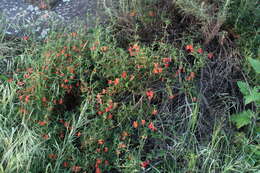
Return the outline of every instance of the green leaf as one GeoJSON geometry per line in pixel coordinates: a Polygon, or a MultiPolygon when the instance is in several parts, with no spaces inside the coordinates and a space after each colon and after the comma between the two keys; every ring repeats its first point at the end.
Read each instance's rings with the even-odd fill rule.
{"type": "Polygon", "coordinates": [[[7,81],[8,79],[5,75],[1,74],[0,75],[0,79],[7,81]]]}
{"type": "Polygon", "coordinates": [[[249,87],[248,83],[240,81],[238,81],[237,84],[239,88],[241,93],[245,96],[250,94],[250,85],[249,87]]]}
{"type": "Polygon", "coordinates": [[[249,61],[252,66],[256,72],[256,73],[260,73],[260,61],[252,58],[249,58],[249,61]]]}
{"type": "Polygon", "coordinates": [[[251,95],[246,95],[245,98],[245,103],[246,105],[252,102],[255,102],[260,101],[260,92],[258,92],[259,88],[258,87],[254,87],[250,94],[251,95]]]}
{"type": "Polygon", "coordinates": [[[242,112],[241,113],[235,114],[231,116],[231,121],[236,124],[236,126],[238,129],[251,123],[251,119],[254,115],[254,114],[251,110],[247,110],[242,112]]]}

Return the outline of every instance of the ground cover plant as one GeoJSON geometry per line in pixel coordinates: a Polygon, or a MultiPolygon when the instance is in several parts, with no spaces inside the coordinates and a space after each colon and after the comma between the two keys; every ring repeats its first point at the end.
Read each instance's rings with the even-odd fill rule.
{"type": "Polygon", "coordinates": [[[7,59],[7,66],[0,76],[0,172],[113,172],[237,172],[257,172],[259,168],[259,65],[258,55],[254,47],[260,46],[257,40],[257,16],[252,17],[253,24],[249,31],[244,31],[248,28],[239,22],[232,22],[248,15],[245,11],[250,10],[252,14],[256,14],[257,8],[253,5],[256,1],[218,1],[214,2],[188,1],[175,1],[160,0],[156,1],[119,1],[119,12],[113,13],[107,9],[112,19],[105,25],[86,30],[68,31],[53,31],[42,41],[26,35],[21,38],[8,37],[2,33],[0,49],[1,56],[7,59]],[[237,16],[230,12],[245,2],[247,8],[237,16]],[[251,42],[243,41],[243,33],[251,42]]]}

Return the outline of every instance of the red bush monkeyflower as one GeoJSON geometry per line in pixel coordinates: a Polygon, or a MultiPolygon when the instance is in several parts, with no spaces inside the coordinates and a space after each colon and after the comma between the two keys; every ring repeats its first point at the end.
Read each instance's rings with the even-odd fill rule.
{"type": "Polygon", "coordinates": [[[136,44],[132,45],[134,46],[130,46],[128,50],[130,54],[130,56],[135,56],[139,53],[140,49],[140,47],[136,44]]]}
{"type": "Polygon", "coordinates": [[[51,159],[57,159],[57,155],[55,154],[50,154],[47,156],[51,159]]]}
{"type": "Polygon", "coordinates": [[[65,122],[63,123],[64,127],[68,128],[70,125],[68,122],[65,122]]]}
{"type": "Polygon", "coordinates": [[[106,142],[102,139],[99,139],[98,142],[99,145],[102,145],[106,142]]]}
{"type": "Polygon", "coordinates": [[[150,161],[148,160],[146,161],[144,161],[140,163],[140,166],[143,168],[145,168],[149,165],[150,161]]]}
{"type": "Polygon", "coordinates": [[[29,36],[23,36],[22,39],[26,41],[29,40],[29,36]]]}
{"type": "Polygon", "coordinates": [[[171,62],[171,58],[162,58],[163,63],[167,63],[171,62]]]}
{"type": "Polygon", "coordinates": [[[153,126],[155,125],[151,122],[148,126],[148,128],[152,130],[152,131],[156,131],[157,129],[157,128],[153,126]]]}
{"type": "Polygon", "coordinates": [[[150,101],[153,97],[154,95],[154,92],[150,90],[149,89],[146,93],[147,96],[150,101]]]}
{"type": "Polygon", "coordinates": [[[127,76],[127,73],[126,72],[122,72],[121,76],[124,80],[127,76]]]}
{"type": "Polygon", "coordinates": [[[10,78],[6,81],[10,83],[14,81],[12,80],[14,79],[10,78]]]}
{"type": "Polygon", "coordinates": [[[133,125],[134,128],[138,128],[138,122],[136,121],[134,121],[132,125],[133,125]]]}
{"type": "Polygon", "coordinates": [[[96,112],[99,114],[97,115],[102,115],[104,113],[101,111],[96,112]]]}
{"type": "Polygon", "coordinates": [[[17,85],[22,86],[26,83],[19,81],[18,80],[17,85]]]}
{"type": "Polygon", "coordinates": [[[63,164],[63,168],[64,166],[65,168],[69,166],[68,162],[64,161],[66,162],[63,162],[62,166],[63,164]]]}
{"type": "Polygon", "coordinates": [[[108,50],[108,46],[103,46],[99,49],[103,52],[107,52],[108,50]]]}
{"type": "Polygon", "coordinates": [[[81,132],[77,132],[75,135],[78,137],[82,136],[81,135],[81,132]]]}
{"type": "Polygon", "coordinates": [[[145,125],[146,121],[145,120],[141,120],[141,124],[144,125],[145,125]]]}
{"type": "Polygon", "coordinates": [[[114,82],[112,80],[108,80],[108,84],[112,84],[114,82]]]}
{"type": "Polygon", "coordinates": [[[165,68],[168,68],[170,64],[169,63],[165,63],[167,64],[164,64],[165,68]]]}
{"type": "Polygon", "coordinates": [[[77,35],[77,33],[76,32],[72,32],[71,35],[72,37],[76,37],[77,35]]]}
{"type": "Polygon", "coordinates": [[[152,115],[157,115],[158,112],[155,108],[152,112],[152,115]]]}
{"type": "Polygon", "coordinates": [[[95,173],[101,173],[101,169],[98,167],[96,167],[95,173]]]}
{"type": "Polygon", "coordinates": [[[63,100],[62,98],[59,100],[59,104],[63,104],[63,100]]]}
{"type": "Polygon", "coordinates": [[[192,97],[191,101],[192,99],[192,102],[196,102],[197,100],[197,98],[196,97],[192,97]]]}
{"type": "Polygon", "coordinates": [[[213,58],[213,53],[208,53],[208,58],[211,59],[213,58]]]}
{"type": "Polygon", "coordinates": [[[107,160],[106,159],[104,163],[106,164],[104,165],[109,165],[109,161],[107,160]]]}
{"type": "Polygon", "coordinates": [[[104,150],[104,152],[108,152],[108,147],[105,147],[104,150]]]}
{"type": "Polygon", "coordinates": [[[100,165],[102,162],[102,160],[100,159],[96,159],[96,165],[100,165]]]}
{"type": "Polygon", "coordinates": [[[154,68],[153,71],[154,74],[162,73],[162,68],[154,68]]]}
{"type": "Polygon", "coordinates": [[[119,78],[116,78],[114,81],[114,85],[118,85],[119,83],[119,78]]]}
{"type": "Polygon", "coordinates": [[[187,50],[185,51],[192,52],[194,51],[193,45],[186,45],[185,49],[187,50]]]}
{"type": "Polygon", "coordinates": [[[24,74],[23,77],[27,79],[31,77],[30,76],[29,74],[24,74]]]}
{"type": "Polygon", "coordinates": [[[92,51],[96,50],[96,46],[93,46],[89,49],[92,51]]]}
{"type": "Polygon", "coordinates": [[[200,48],[196,51],[200,54],[204,53],[203,52],[202,48],[200,48]]]}
{"type": "Polygon", "coordinates": [[[73,170],[71,171],[76,173],[81,171],[81,167],[79,166],[72,166],[71,170],[73,170]]]}
{"type": "Polygon", "coordinates": [[[29,100],[30,96],[29,95],[25,97],[25,101],[26,103],[30,101],[29,100]]]}
{"type": "Polygon", "coordinates": [[[192,78],[195,78],[195,73],[193,72],[191,72],[190,75],[192,78]]]}
{"type": "Polygon", "coordinates": [[[40,121],[37,123],[41,126],[44,126],[48,123],[45,121],[40,121]]]}
{"type": "Polygon", "coordinates": [[[110,113],[108,116],[107,114],[107,119],[112,119],[113,117],[112,113],[111,115],[110,113]]]}
{"type": "Polygon", "coordinates": [[[45,134],[41,136],[43,137],[43,138],[47,140],[48,138],[49,140],[49,135],[47,134],[45,134]]]}
{"type": "Polygon", "coordinates": [[[45,97],[43,97],[42,100],[42,102],[47,102],[47,98],[45,97]]]}

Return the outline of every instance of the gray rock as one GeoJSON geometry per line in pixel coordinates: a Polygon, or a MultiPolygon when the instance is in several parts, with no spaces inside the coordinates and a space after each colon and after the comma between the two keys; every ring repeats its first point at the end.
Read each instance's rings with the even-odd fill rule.
{"type": "Polygon", "coordinates": [[[4,33],[20,37],[26,35],[34,35],[40,38],[46,35],[46,31],[56,28],[62,29],[64,25],[68,28],[75,29],[79,26],[78,21],[89,27],[94,26],[96,22],[97,17],[101,17],[103,22],[105,19],[104,11],[98,3],[97,0],[1,0],[2,2],[0,5],[0,13],[4,16],[0,24],[0,29],[4,28],[4,33]],[[53,5],[51,9],[40,9],[36,4],[43,1],[48,2],[53,5]]]}

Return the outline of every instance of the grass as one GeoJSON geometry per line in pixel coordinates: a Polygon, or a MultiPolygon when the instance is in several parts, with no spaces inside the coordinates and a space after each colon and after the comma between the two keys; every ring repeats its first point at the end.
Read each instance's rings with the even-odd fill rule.
{"type": "Polygon", "coordinates": [[[186,0],[173,2],[165,0],[151,1],[127,1],[119,0],[119,10],[115,13],[107,4],[106,9],[111,18],[104,26],[97,26],[87,31],[83,29],[75,31],[53,31],[42,41],[33,37],[7,38],[3,29],[0,46],[1,56],[9,62],[0,76],[0,173],[27,172],[121,172],[125,173],[144,172],[255,172],[259,171],[259,103],[255,101],[245,104],[243,96],[237,85],[237,81],[245,81],[252,86],[258,86],[259,74],[255,72],[247,59],[247,55],[257,59],[257,16],[252,17],[250,11],[254,12],[258,10],[253,1],[245,1],[247,5],[243,9],[241,5],[245,0],[231,1],[204,2],[193,0],[190,6],[186,0]],[[233,115],[249,109],[255,114],[240,128],[231,120],[233,115]],[[240,18],[249,16],[253,26],[244,25],[240,18]],[[242,10],[234,14],[237,8],[242,10]],[[212,14],[212,9],[217,12],[212,14]]]}

